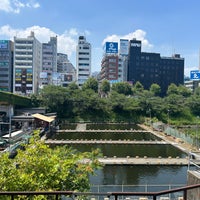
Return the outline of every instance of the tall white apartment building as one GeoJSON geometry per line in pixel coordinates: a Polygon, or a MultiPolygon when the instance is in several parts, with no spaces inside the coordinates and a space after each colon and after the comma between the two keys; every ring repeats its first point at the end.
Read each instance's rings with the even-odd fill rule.
{"type": "Polygon", "coordinates": [[[38,92],[39,80],[39,74],[41,70],[42,62],[42,46],[40,42],[35,38],[34,33],[35,32],[31,32],[30,36],[26,38],[20,38],[14,37],[14,61],[13,82],[13,93],[24,95],[36,94],[38,92]]]}
{"type": "Polygon", "coordinates": [[[90,77],[91,73],[91,44],[87,42],[85,37],[83,36],[79,36],[79,37],[76,54],[76,60],[77,80],[77,84],[80,86],[82,86],[85,81],[90,77]]]}

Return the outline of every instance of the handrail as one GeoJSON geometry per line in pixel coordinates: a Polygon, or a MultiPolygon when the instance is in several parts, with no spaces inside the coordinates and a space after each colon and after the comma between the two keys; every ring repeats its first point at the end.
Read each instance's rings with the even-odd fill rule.
{"type": "Polygon", "coordinates": [[[79,196],[105,196],[109,197],[114,196],[115,200],[117,200],[119,196],[149,196],[153,197],[153,200],[156,200],[158,196],[169,194],[177,192],[183,192],[183,200],[187,200],[187,191],[191,189],[200,188],[200,184],[194,184],[196,185],[191,185],[173,189],[156,192],[106,192],[102,193],[96,192],[83,192],[65,191],[4,191],[0,192],[0,196],[4,195],[11,196],[11,199],[14,200],[14,196],[19,195],[55,195],[55,196],[57,200],[60,195],[68,195],[76,197],[79,196]]]}
{"type": "Polygon", "coordinates": [[[169,194],[177,192],[183,191],[184,196],[183,199],[186,200],[187,200],[187,191],[191,189],[199,188],[200,186],[200,184],[194,184],[196,185],[183,186],[185,187],[178,188],[167,190],[156,192],[113,192],[110,194],[115,196],[115,198],[116,199],[117,199],[116,197],[121,196],[134,196],[132,195],[137,196],[152,196],[153,198],[153,200],[156,200],[156,197],[159,196],[167,194],[169,194]]]}

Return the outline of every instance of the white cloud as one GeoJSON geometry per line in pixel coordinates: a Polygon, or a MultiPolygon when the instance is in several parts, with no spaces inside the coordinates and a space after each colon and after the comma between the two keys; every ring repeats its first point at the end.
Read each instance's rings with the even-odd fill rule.
{"type": "Polygon", "coordinates": [[[26,1],[24,4],[22,1],[18,0],[1,0],[0,3],[0,11],[2,11],[10,13],[16,13],[16,14],[20,13],[20,12],[22,8],[39,8],[40,6],[40,4],[34,0],[26,0],[26,1]]]}
{"type": "Polygon", "coordinates": [[[30,34],[32,30],[35,34],[35,36],[41,43],[45,43],[49,41],[51,36],[52,37],[53,37],[57,36],[58,44],[58,52],[68,54],[69,58],[76,50],[77,40],[77,35],[79,35],[79,34],[77,30],[73,28],[64,32],[63,34],[58,34],[48,28],[44,27],[36,26],[29,27],[25,29],[15,29],[9,26],[10,25],[6,25],[1,27],[0,28],[0,34],[1,38],[7,39],[14,40],[14,36],[18,37],[25,38],[30,35],[30,34]]]}
{"type": "Polygon", "coordinates": [[[151,45],[147,39],[145,39],[146,35],[146,32],[140,29],[139,29],[135,31],[127,34],[125,35],[117,35],[115,34],[108,36],[103,40],[102,45],[104,45],[106,41],[107,42],[119,42],[121,38],[122,39],[126,39],[130,40],[134,38],[138,39],[136,40],[141,40],[142,42],[142,47],[144,50],[151,49],[153,47],[152,43],[151,45]]]}

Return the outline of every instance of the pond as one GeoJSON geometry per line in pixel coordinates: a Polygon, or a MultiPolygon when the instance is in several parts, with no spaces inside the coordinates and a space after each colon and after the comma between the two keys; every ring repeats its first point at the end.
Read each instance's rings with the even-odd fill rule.
{"type": "Polygon", "coordinates": [[[76,131],[78,132],[64,132],[55,134],[52,138],[53,139],[62,140],[60,139],[69,140],[75,140],[79,139],[88,140],[95,140],[93,139],[100,140],[100,139],[107,140],[135,140],[139,141],[146,140],[144,141],[155,140],[153,141],[157,140],[160,141],[161,139],[152,134],[148,132],[131,132],[133,133],[125,132],[121,133],[117,132],[104,132],[102,131],[101,133],[97,132],[91,132],[83,131],[85,132],[80,132],[76,131]]]}
{"type": "MultiPolygon", "coordinates": [[[[106,165],[101,169],[96,171],[96,176],[91,176],[90,181],[92,185],[92,191],[98,191],[102,192],[107,191],[119,191],[119,186],[121,189],[123,185],[123,190],[132,191],[144,191],[144,188],[141,188],[140,185],[150,185],[154,184],[160,186],[159,190],[166,189],[170,188],[161,188],[161,185],[165,184],[170,185],[174,184],[185,185],[187,181],[187,166],[168,166],[132,165],[106,165]]],[[[63,140],[81,140],[79,139],[88,140],[125,140],[148,141],[159,141],[160,139],[154,135],[148,132],[125,132],[125,130],[135,130],[141,129],[137,125],[133,124],[87,124],[86,129],[86,131],[76,132],[58,133],[53,136],[54,139],[63,140]],[[86,132],[89,130],[106,130],[113,130],[113,132],[90,132],[86,132]],[[122,134],[114,130],[124,130],[122,134]]],[[[79,151],[84,152],[97,148],[101,149],[103,156],[112,157],[128,157],[126,156],[135,157],[137,156],[142,157],[146,156],[149,157],[160,157],[166,158],[170,156],[183,158],[187,156],[185,153],[173,146],[168,144],[97,144],[93,144],[87,145],[78,143],[80,144],[75,144],[69,146],[71,146],[79,151]]]]}

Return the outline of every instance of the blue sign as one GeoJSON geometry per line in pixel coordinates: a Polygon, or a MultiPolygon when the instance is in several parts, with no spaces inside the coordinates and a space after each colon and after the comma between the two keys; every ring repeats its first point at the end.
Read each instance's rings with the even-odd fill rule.
{"type": "Polygon", "coordinates": [[[116,42],[106,42],[106,53],[118,53],[118,43],[116,42]]]}
{"type": "Polygon", "coordinates": [[[200,71],[198,70],[193,70],[195,71],[190,71],[190,79],[193,80],[200,80],[200,71]]]}
{"type": "Polygon", "coordinates": [[[7,49],[8,47],[8,41],[6,40],[0,40],[0,49],[7,49]]]}

